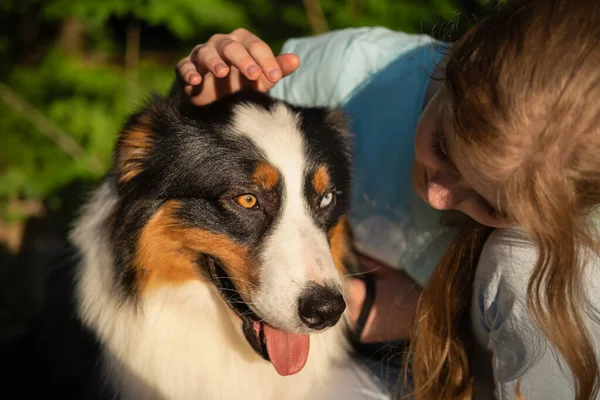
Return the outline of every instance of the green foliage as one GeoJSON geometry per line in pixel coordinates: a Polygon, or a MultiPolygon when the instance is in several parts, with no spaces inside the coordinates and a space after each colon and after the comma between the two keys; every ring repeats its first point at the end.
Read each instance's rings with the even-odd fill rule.
{"type": "MultiPolygon", "coordinates": [[[[78,60],[55,51],[50,53],[40,66],[16,68],[9,78],[9,84],[58,127],[69,134],[84,150],[83,157],[75,159],[60,149],[49,137],[34,126],[29,117],[15,111],[5,104],[0,103],[0,124],[4,133],[0,138],[0,148],[4,149],[0,156],[0,203],[19,196],[29,199],[46,199],[57,189],[76,179],[99,178],[107,169],[111,161],[112,149],[117,134],[127,114],[135,109],[136,103],[126,101],[126,79],[122,69],[108,66],[90,67],[78,60]],[[97,160],[100,166],[97,170],[90,169],[90,160],[97,160]]],[[[140,91],[147,94],[150,90],[167,91],[172,79],[172,69],[158,68],[151,64],[144,63],[139,70],[140,91]]]]}
{"type": "Polygon", "coordinates": [[[62,0],[44,1],[44,15],[48,18],[54,20],[61,20],[66,16],[84,21],[88,24],[97,25],[104,23],[111,17],[120,17],[131,16],[150,25],[164,25],[172,34],[181,39],[190,38],[197,30],[197,26],[209,26],[219,29],[234,29],[248,24],[243,10],[233,2],[225,0],[172,0],[168,1],[154,0],[132,0],[128,1],[116,0],[90,0],[84,1],[62,0]]]}
{"type": "Polygon", "coordinates": [[[330,17],[330,24],[335,27],[356,26],[369,26],[382,25],[392,29],[397,29],[412,33],[421,33],[426,32],[439,20],[450,17],[455,10],[455,6],[450,2],[445,0],[424,0],[420,1],[406,0],[389,1],[375,0],[353,1],[327,0],[322,2],[324,10],[330,17]]]}
{"type": "MultiPolygon", "coordinates": [[[[57,190],[73,181],[96,179],[108,170],[116,137],[125,118],[151,89],[164,92],[171,86],[175,62],[196,43],[203,42],[214,32],[228,32],[241,26],[251,29],[268,42],[276,53],[287,38],[311,34],[311,25],[302,1],[296,0],[33,0],[5,0],[0,3],[0,13],[5,21],[27,21],[40,29],[36,37],[29,37],[19,28],[20,22],[1,28],[9,34],[0,38],[0,71],[8,73],[2,81],[61,131],[72,138],[83,151],[77,155],[67,154],[43,131],[38,129],[30,113],[23,113],[9,101],[0,99],[0,220],[16,220],[22,216],[8,211],[7,203],[16,199],[41,200],[60,207],[57,190]],[[141,43],[139,64],[126,69],[124,63],[126,31],[136,24],[142,27],[141,43]],[[59,48],[60,38],[84,42],[84,48],[70,54],[59,48]],[[78,21],[80,32],[64,32],[65,21],[78,21]]],[[[455,0],[323,0],[314,2],[320,4],[328,30],[355,26],[378,25],[409,32],[428,33],[438,21],[452,17],[456,9],[472,9],[484,0],[473,0],[462,6],[455,0]]]]}

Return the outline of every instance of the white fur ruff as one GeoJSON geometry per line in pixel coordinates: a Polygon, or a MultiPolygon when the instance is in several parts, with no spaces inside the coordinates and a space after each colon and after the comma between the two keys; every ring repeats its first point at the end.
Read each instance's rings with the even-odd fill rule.
{"type": "Polygon", "coordinates": [[[325,332],[311,336],[309,359],[303,370],[294,376],[280,377],[272,365],[256,355],[243,336],[238,318],[229,309],[213,286],[200,282],[190,282],[182,286],[166,287],[143,298],[141,306],[120,302],[115,295],[111,248],[102,227],[116,203],[116,196],[108,183],[97,189],[87,208],[72,233],[71,238],[83,254],[76,281],[76,293],[79,314],[85,324],[97,334],[103,346],[103,359],[101,367],[108,385],[120,394],[120,398],[142,400],[252,399],[271,400],[301,399],[327,381],[335,362],[344,362],[347,353],[342,331],[342,322],[325,332]]]}

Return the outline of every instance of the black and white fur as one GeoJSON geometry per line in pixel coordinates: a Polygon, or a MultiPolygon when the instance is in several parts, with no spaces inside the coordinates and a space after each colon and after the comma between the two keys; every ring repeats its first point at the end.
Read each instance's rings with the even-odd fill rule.
{"type": "Polygon", "coordinates": [[[23,362],[4,376],[3,388],[15,387],[25,399],[39,389],[45,397],[89,399],[300,399],[326,382],[333,364],[344,361],[347,354],[343,320],[331,328],[318,332],[306,326],[298,315],[298,299],[310,284],[317,282],[343,293],[343,276],[334,265],[328,233],[345,213],[350,189],[350,152],[345,124],[338,113],[323,109],[295,107],[256,92],[241,92],[204,107],[189,107],[172,99],[155,96],[127,124],[124,131],[134,129],[144,117],[150,148],[124,152],[120,141],[115,151],[115,166],[87,202],[70,235],[70,249],[48,276],[44,311],[26,336],[10,352],[23,362]],[[297,374],[283,378],[249,344],[240,328],[240,317],[223,298],[223,294],[203,269],[202,254],[198,254],[198,268],[208,278],[162,285],[148,291],[140,291],[139,274],[132,265],[143,229],[169,199],[179,203],[176,218],[182,229],[199,228],[225,237],[249,250],[258,267],[259,284],[249,297],[242,297],[251,312],[266,323],[292,332],[312,334],[307,365],[297,374]],[[247,184],[255,164],[265,161],[281,174],[277,188],[268,196],[259,198],[265,205],[261,215],[249,213],[223,201],[230,195],[250,190],[247,184]],[[310,187],[311,176],[319,166],[326,166],[335,200],[332,206],[320,209],[321,199],[310,187]],[[133,179],[120,179],[132,169],[136,169],[133,179]]]}

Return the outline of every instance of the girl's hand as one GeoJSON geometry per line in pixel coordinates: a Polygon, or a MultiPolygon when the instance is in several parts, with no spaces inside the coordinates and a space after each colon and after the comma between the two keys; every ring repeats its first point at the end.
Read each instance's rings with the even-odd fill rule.
{"type": "MultiPolygon", "coordinates": [[[[366,257],[360,257],[360,262],[366,270],[375,275],[375,299],[360,339],[364,343],[370,343],[408,339],[413,326],[417,306],[422,290],[420,286],[404,273],[366,257]]],[[[366,294],[366,290],[364,282],[358,279],[351,279],[348,283],[347,294],[349,319],[352,324],[358,319],[366,294]]]]}
{"type": "Polygon", "coordinates": [[[176,71],[177,79],[175,85],[177,90],[191,101],[194,105],[203,105],[246,87],[252,87],[267,93],[281,78],[290,74],[296,70],[300,64],[298,56],[294,54],[282,54],[276,57],[266,43],[246,29],[240,28],[229,34],[215,34],[206,43],[195,46],[189,55],[177,63],[176,71]]]}

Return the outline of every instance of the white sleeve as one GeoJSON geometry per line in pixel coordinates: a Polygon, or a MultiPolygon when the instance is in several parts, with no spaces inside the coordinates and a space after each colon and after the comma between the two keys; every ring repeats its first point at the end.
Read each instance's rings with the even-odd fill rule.
{"type": "Polygon", "coordinates": [[[494,231],[484,247],[477,266],[471,310],[471,323],[476,341],[472,359],[476,370],[475,399],[486,399],[495,398],[501,400],[514,399],[518,382],[522,393],[526,399],[565,399],[574,398],[573,382],[568,368],[557,352],[536,327],[530,317],[526,304],[527,289],[537,258],[537,251],[533,244],[521,230],[503,229],[494,231]]]}
{"type": "Polygon", "coordinates": [[[300,67],[295,72],[281,80],[269,93],[273,96],[297,105],[337,107],[368,78],[378,72],[403,53],[425,43],[431,42],[431,38],[425,35],[408,34],[381,27],[367,27],[365,28],[351,28],[334,31],[316,36],[290,39],[283,46],[281,53],[296,53],[300,59],[300,67]]]}

